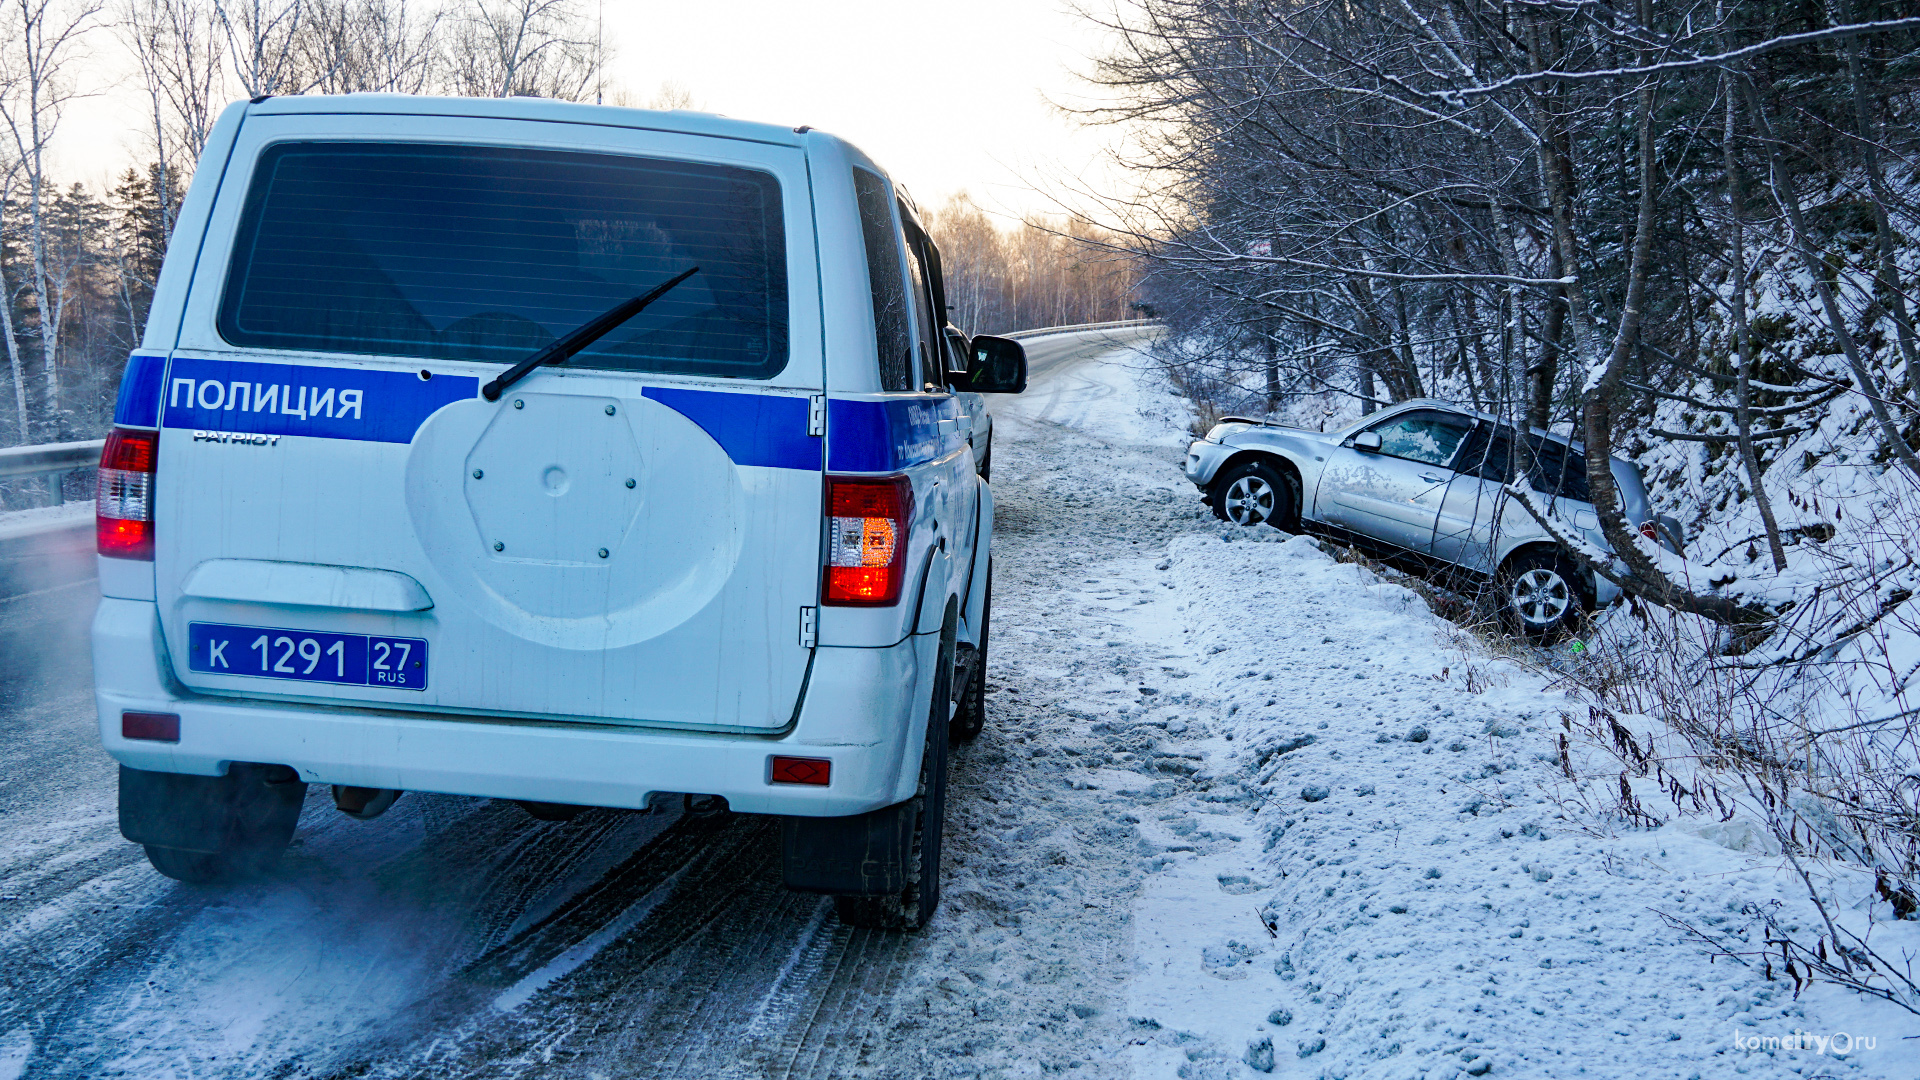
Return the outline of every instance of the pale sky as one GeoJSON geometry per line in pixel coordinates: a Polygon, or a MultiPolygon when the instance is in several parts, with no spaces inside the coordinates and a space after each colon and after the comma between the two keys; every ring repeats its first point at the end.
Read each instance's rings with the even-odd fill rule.
{"type": "MultiPolygon", "coordinates": [[[[742,119],[811,126],[849,138],[888,169],[924,205],[936,206],[964,188],[987,210],[1016,214],[1050,210],[1053,204],[1028,181],[1053,175],[1093,179],[1111,132],[1083,128],[1047,103],[1085,95],[1075,74],[1103,44],[1099,30],[1066,10],[1064,0],[973,0],[963,3],[910,0],[675,0],[604,0],[605,33],[612,53],[608,74],[642,102],[668,81],[685,88],[703,109],[742,119]]],[[[92,40],[92,62],[74,65],[92,96],[71,104],[54,149],[57,177],[98,187],[141,153],[143,100],[118,40],[103,28],[92,40]]]]}

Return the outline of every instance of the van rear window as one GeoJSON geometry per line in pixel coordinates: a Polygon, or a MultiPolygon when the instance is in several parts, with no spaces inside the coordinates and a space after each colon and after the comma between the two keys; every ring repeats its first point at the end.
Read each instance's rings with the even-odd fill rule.
{"type": "Polygon", "coordinates": [[[788,354],[787,281],[779,183],[771,174],[739,167],[548,150],[356,142],[310,142],[274,145],[262,155],[244,210],[219,315],[220,334],[233,345],[512,363],[598,315],[694,265],[701,271],[569,362],[577,367],[767,379],[784,369],[788,354]]]}

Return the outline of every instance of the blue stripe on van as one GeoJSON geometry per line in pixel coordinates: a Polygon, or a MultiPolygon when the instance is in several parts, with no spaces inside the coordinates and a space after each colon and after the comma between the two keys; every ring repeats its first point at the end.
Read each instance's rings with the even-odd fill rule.
{"type": "Polygon", "coordinates": [[[643,395],[679,412],[701,428],[721,446],[736,465],[797,469],[817,471],[821,468],[820,437],[808,435],[809,399],[802,397],[649,386],[643,389],[643,395]]]}
{"type": "Polygon", "coordinates": [[[164,385],[164,427],[399,443],[409,443],[427,418],[445,405],[477,396],[479,379],[469,376],[439,375],[424,380],[412,371],[279,364],[174,357],[164,385]]]}
{"type": "Polygon", "coordinates": [[[830,436],[829,467],[834,472],[897,472],[941,457],[965,445],[957,429],[943,437],[938,422],[958,417],[958,402],[951,396],[921,396],[868,400],[829,399],[828,418],[830,436]]]}
{"type": "Polygon", "coordinates": [[[165,360],[163,356],[135,354],[129,358],[120,386],[114,416],[114,423],[119,426],[150,428],[157,427],[161,394],[161,384],[165,369],[165,360]]]}

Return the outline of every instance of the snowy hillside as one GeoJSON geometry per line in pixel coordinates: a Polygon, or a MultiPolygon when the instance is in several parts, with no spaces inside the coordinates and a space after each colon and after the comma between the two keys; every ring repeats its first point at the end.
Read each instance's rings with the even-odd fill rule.
{"type": "MultiPolygon", "coordinates": [[[[1825,986],[1798,995],[1784,973],[1709,956],[1675,921],[1759,940],[1749,905],[1781,904],[1780,922],[1801,929],[1819,921],[1800,882],[1747,818],[1677,812],[1650,780],[1628,779],[1665,825],[1650,829],[1620,814],[1618,758],[1589,738],[1587,704],[1430,613],[1416,593],[1330,555],[1309,539],[1196,522],[1163,553],[1117,568],[1097,598],[1117,634],[1154,661],[1087,679],[1086,721],[1138,750],[1076,758],[1063,781],[1107,793],[1112,813],[1133,827],[1152,871],[1136,910],[1134,971],[1126,997],[1136,1075],[1197,1077],[1486,1075],[1726,1076],[1751,1071],[1913,1076],[1901,1038],[1920,1032],[1911,1014],[1825,986]],[[1798,1031],[1830,1040],[1784,1050],[1778,1038],[1798,1031]]],[[[1137,365],[1109,364],[1114,399],[1160,400],[1161,377],[1137,365]]],[[[1888,956],[1920,951],[1920,923],[1883,924],[1873,944],[1888,956]]]]}

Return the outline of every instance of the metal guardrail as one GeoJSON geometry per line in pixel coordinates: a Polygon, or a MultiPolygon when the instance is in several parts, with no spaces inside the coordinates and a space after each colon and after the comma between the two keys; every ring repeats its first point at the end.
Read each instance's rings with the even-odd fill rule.
{"type": "Polygon", "coordinates": [[[0,479],[43,477],[47,479],[47,505],[59,505],[62,500],[61,492],[67,475],[97,467],[105,440],[84,440],[72,442],[0,448],[0,479]]]}
{"type": "Polygon", "coordinates": [[[1137,327],[1148,327],[1161,325],[1160,320],[1154,319],[1135,319],[1040,328],[1012,332],[998,336],[1016,339],[1029,338],[1083,331],[1105,329],[1119,329],[1137,327]]]}

